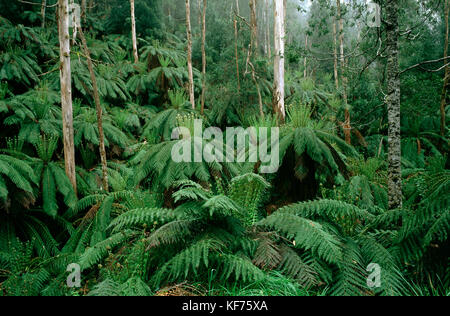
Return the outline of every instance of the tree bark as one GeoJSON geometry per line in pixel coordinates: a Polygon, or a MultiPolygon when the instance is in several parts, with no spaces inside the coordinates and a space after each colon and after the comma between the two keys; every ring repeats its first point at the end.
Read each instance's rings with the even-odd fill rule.
{"type": "Polygon", "coordinates": [[[249,0],[250,12],[250,16],[251,36],[251,45],[254,51],[258,54],[258,30],[257,21],[256,4],[256,0],[249,0]]]}
{"type": "Polygon", "coordinates": [[[343,127],[344,134],[346,143],[350,145],[351,143],[351,119],[348,105],[347,88],[347,79],[345,75],[345,63],[344,40],[344,20],[342,16],[341,5],[341,0],[336,0],[337,8],[337,18],[339,22],[339,31],[340,53],[340,60],[341,74],[342,90],[345,109],[345,119],[343,127]]]}
{"type": "Polygon", "coordinates": [[[339,31],[340,53],[340,59],[341,75],[341,79],[343,91],[343,98],[346,105],[348,104],[346,88],[345,67],[345,63],[344,44],[344,20],[342,16],[341,9],[341,2],[340,0],[336,0],[337,8],[337,17],[339,25],[339,31]]]}
{"type": "Polygon", "coordinates": [[[102,119],[102,110],[98,88],[97,82],[91,57],[90,53],[85,36],[81,27],[79,27],[79,35],[81,39],[83,47],[84,52],[86,56],[87,61],[93,88],[93,94],[94,100],[96,107],[98,128],[99,134],[99,149],[101,161],[102,169],[102,180],[103,190],[107,192],[109,191],[108,175],[107,170],[107,161],[105,145],[104,138],[105,140],[102,119]]]}
{"type": "Polygon", "coordinates": [[[46,12],[47,0],[42,0],[41,11],[42,22],[41,27],[43,28],[45,27],[46,17],[46,12]]]}
{"type": "Polygon", "coordinates": [[[69,23],[69,9],[68,0],[59,0],[58,6],[58,10],[59,24],[58,22],[60,49],[60,74],[61,94],[63,133],[65,168],[66,174],[70,181],[73,187],[75,192],[77,192],[75,155],[74,137],[73,120],[72,95],[71,80],[71,63],[70,46],[69,23]]]}
{"type": "Polygon", "coordinates": [[[304,78],[307,78],[308,74],[307,69],[307,59],[306,55],[308,48],[308,34],[306,34],[305,39],[305,50],[304,67],[304,78]]]}
{"type": "Polygon", "coordinates": [[[195,109],[195,105],[194,82],[193,78],[192,57],[192,33],[191,29],[190,12],[190,0],[185,0],[186,14],[186,21],[187,39],[188,43],[187,44],[187,59],[188,67],[189,85],[188,87],[190,100],[193,109],[195,109]]]}
{"type": "Polygon", "coordinates": [[[201,114],[205,113],[204,112],[205,105],[206,83],[206,67],[207,63],[206,58],[206,47],[205,49],[206,43],[206,18],[207,0],[203,0],[202,24],[202,86],[201,107],[201,114]]]}
{"type": "Polygon", "coordinates": [[[387,90],[388,126],[388,160],[389,164],[388,181],[389,203],[389,209],[402,208],[402,186],[401,163],[401,142],[400,119],[400,87],[398,51],[399,26],[398,21],[398,15],[399,5],[398,0],[388,0],[386,4],[386,11],[387,15],[386,22],[386,32],[387,54],[388,58],[387,63],[387,90]]]}
{"type": "Polygon", "coordinates": [[[81,3],[81,12],[80,16],[81,20],[83,20],[85,24],[86,22],[86,16],[87,18],[86,14],[87,6],[86,0],[82,0],[81,3]]]}
{"type": "Polygon", "coordinates": [[[238,25],[237,27],[238,22],[236,16],[234,19],[234,26],[235,44],[235,59],[236,67],[237,79],[238,89],[238,93],[240,93],[240,77],[239,64],[238,45],[238,25]]]}
{"type": "Polygon", "coordinates": [[[338,91],[339,89],[339,83],[338,64],[337,43],[337,36],[336,19],[334,19],[333,22],[333,29],[334,47],[334,73],[336,90],[338,91]]]}
{"type": "Polygon", "coordinates": [[[275,51],[274,70],[274,86],[273,99],[274,110],[277,115],[282,122],[286,121],[285,120],[285,106],[284,99],[285,95],[284,86],[285,62],[284,56],[285,44],[285,27],[284,0],[274,0],[274,47],[275,51]]]}
{"type": "Polygon", "coordinates": [[[269,18],[270,14],[269,7],[269,0],[266,0],[266,25],[267,43],[268,57],[271,57],[272,54],[271,49],[270,25],[269,18]]]}
{"type": "Polygon", "coordinates": [[[135,2],[134,0],[130,0],[131,12],[131,17],[132,33],[133,51],[134,61],[136,65],[139,61],[138,51],[137,42],[136,28],[135,11],[135,2]]]}
{"type": "MultiPolygon", "coordinates": [[[[446,122],[446,116],[447,96],[449,88],[450,74],[450,67],[446,66],[445,69],[443,88],[441,96],[440,114],[441,118],[440,131],[440,135],[445,138],[446,122]]],[[[448,56],[449,34],[449,16],[450,4],[449,0],[446,0],[445,5],[445,18],[446,32],[444,52],[444,65],[448,64],[448,56]]]]}

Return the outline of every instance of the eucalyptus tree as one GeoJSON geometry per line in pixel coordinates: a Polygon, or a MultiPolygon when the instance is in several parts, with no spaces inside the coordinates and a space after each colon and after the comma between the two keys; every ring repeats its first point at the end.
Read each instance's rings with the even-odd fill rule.
{"type": "Polygon", "coordinates": [[[58,27],[59,31],[60,55],[60,73],[61,95],[63,130],[64,153],[66,173],[76,193],[77,186],[76,184],[75,161],[74,131],[73,129],[73,110],[72,106],[71,69],[70,40],[69,33],[69,5],[68,0],[59,0],[58,5],[58,9],[59,23],[58,27]]]}

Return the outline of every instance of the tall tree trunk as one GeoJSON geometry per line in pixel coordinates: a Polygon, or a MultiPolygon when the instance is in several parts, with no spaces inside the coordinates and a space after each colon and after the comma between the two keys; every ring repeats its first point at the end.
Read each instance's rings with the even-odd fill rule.
{"type": "Polygon", "coordinates": [[[132,33],[133,51],[134,61],[136,65],[139,61],[138,51],[137,44],[136,26],[135,13],[135,0],[130,0],[131,12],[131,17],[132,33]]]}
{"type": "Polygon", "coordinates": [[[387,12],[386,23],[387,63],[387,87],[388,129],[388,154],[389,170],[388,181],[389,203],[389,209],[402,208],[402,186],[401,163],[401,143],[400,120],[400,80],[399,75],[398,44],[399,32],[398,15],[399,5],[398,0],[389,0],[386,4],[386,14],[387,12]]]}
{"type": "Polygon", "coordinates": [[[270,17],[269,4],[269,0],[266,0],[266,27],[267,41],[268,55],[270,58],[272,54],[271,49],[271,44],[270,27],[270,22],[269,15],[270,17]]]}
{"type": "Polygon", "coordinates": [[[201,107],[201,114],[205,113],[204,112],[205,104],[206,82],[206,51],[205,47],[206,43],[206,18],[207,0],[203,0],[202,24],[202,86],[201,107]]]}
{"type": "Polygon", "coordinates": [[[304,67],[304,77],[305,79],[308,75],[307,68],[307,59],[306,54],[308,50],[308,34],[306,34],[305,39],[305,50],[304,67]]]}
{"type": "Polygon", "coordinates": [[[69,24],[69,9],[68,0],[59,0],[58,5],[58,14],[59,20],[58,27],[59,31],[60,55],[60,74],[61,94],[63,133],[65,168],[66,174],[70,181],[73,187],[75,192],[77,192],[76,175],[74,136],[73,121],[72,95],[71,80],[71,62],[70,47],[69,24]]]}
{"type": "Polygon", "coordinates": [[[238,89],[238,93],[240,93],[240,77],[239,64],[238,45],[238,25],[237,27],[238,22],[236,16],[234,19],[234,26],[235,44],[235,59],[236,67],[237,79],[238,89]]]}
{"type": "Polygon", "coordinates": [[[103,190],[107,192],[109,191],[108,175],[107,170],[107,161],[105,145],[105,141],[102,118],[102,110],[98,88],[97,82],[92,61],[90,52],[87,43],[85,36],[81,27],[79,27],[79,35],[81,39],[83,47],[84,52],[86,56],[87,61],[93,88],[93,91],[92,91],[96,107],[98,128],[99,134],[99,151],[101,160],[102,170],[102,180],[103,190]]]}
{"type": "Polygon", "coordinates": [[[333,29],[334,47],[334,73],[336,90],[338,91],[339,89],[339,83],[338,64],[337,43],[337,36],[336,19],[333,19],[333,29]]]}
{"type": "Polygon", "coordinates": [[[285,120],[285,108],[284,99],[285,95],[284,86],[285,62],[284,55],[285,51],[285,27],[284,0],[274,0],[274,47],[275,51],[274,70],[274,85],[273,100],[274,110],[277,114],[282,122],[286,121],[285,120]]]}
{"type": "Polygon", "coordinates": [[[87,6],[86,0],[82,0],[81,3],[81,13],[80,15],[81,21],[82,19],[85,24],[86,22],[86,18],[87,18],[86,14],[87,6]]]}
{"type": "Polygon", "coordinates": [[[185,0],[186,14],[186,21],[187,39],[188,43],[187,52],[188,73],[189,79],[189,86],[188,86],[190,101],[192,105],[192,108],[195,109],[195,105],[194,82],[193,78],[192,57],[192,33],[191,29],[190,12],[190,0],[185,0]]]}
{"type": "MultiPolygon", "coordinates": [[[[445,138],[446,120],[446,114],[447,96],[449,88],[450,76],[450,67],[446,65],[445,70],[445,74],[442,93],[441,95],[440,116],[441,114],[440,135],[445,138]]],[[[447,65],[449,61],[448,58],[449,33],[449,19],[450,1],[446,0],[445,5],[445,18],[446,32],[444,52],[444,64],[447,65]]]]}
{"type": "Polygon", "coordinates": [[[257,21],[256,4],[256,0],[249,0],[250,12],[250,16],[251,36],[251,45],[254,51],[258,54],[258,30],[257,21]]]}
{"type": "Polygon", "coordinates": [[[351,144],[351,121],[349,109],[348,105],[347,88],[347,79],[345,75],[345,63],[344,40],[344,20],[342,16],[341,5],[341,0],[336,0],[337,8],[337,18],[339,22],[339,31],[340,53],[341,80],[342,83],[343,97],[345,109],[345,119],[343,127],[345,138],[346,144],[351,144]]]}
{"type": "Polygon", "coordinates": [[[341,0],[336,0],[337,8],[337,18],[339,25],[339,31],[340,53],[340,59],[341,75],[341,79],[343,90],[343,97],[345,104],[348,104],[346,87],[345,68],[345,64],[344,43],[344,20],[342,16],[341,5],[341,0]]]}
{"type": "Polygon", "coordinates": [[[45,27],[46,17],[46,12],[47,0],[42,0],[41,8],[41,12],[42,22],[41,27],[43,28],[45,27]]]}

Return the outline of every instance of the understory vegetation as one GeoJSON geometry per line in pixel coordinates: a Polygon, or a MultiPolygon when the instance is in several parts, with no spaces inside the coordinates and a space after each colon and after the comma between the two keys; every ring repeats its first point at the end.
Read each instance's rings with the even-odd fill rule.
{"type": "MultiPolygon", "coordinates": [[[[129,1],[90,1],[81,19],[97,83],[93,86],[87,56],[80,39],[71,42],[71,61],[76,191],[66,173],[60,78],[60,54],[55,1],[47,1],[46,21],[42,25],[41,6],[15,1],[0,1],[0,296],[163,296],[176,295],[401,296],[450,296],[450,213],[449,128],[442,135],[440,106],[444,68],[432,72],[429,63],[401,73],[401,129],[403,206],[396,208],[389,207],[388,123],[385,41],[385,26],[374,28],[356,24],[351,16],[358,13],[358,4],[343,3],[346,57],[340,87],[335,86],[332,28],[335,1],[287,1],[286,32],[285,119],[280,119],[273,107],[274,47],[269,54],[273,33],[264,31],[267,23],[272,28],[271,0],[268,21],[263,1],[258,1],[258,21],[259,43],[256,49],[250,26],[251,7],[248,0],[237,1],[241,10],[236,12],[235,1],[208,1],[206,16],[206,75],[202,74],[202,2],[191,1],[194,107],[190,103],[184,1],[135,0],[139,60],[134,63],[129,1]],[[203,130],[209,127],[280,127],[280,169],[271,175],[260,172],[261,162],[173,162],[171,132],[178,127],[192,128],[195,119],[203,119],[203,130]],[[81,267],[81,287],[67,286],[71,263],[81,267]],[[381,285],[374,287],[367,286],[373,262],[380,267],[381,285]],[[99,132],[94,89],[98,89],[102,110],[103,132],[99,132]],[[106,191],[99,147],[105,141],[108,187],[106,191]],[[200,104],[203,90],[205,94],[204,110],[200,104]]],[[[399,17],[401,31],[414,27],[399,40],[401,70],[425,60],[439,60],[444,50],[445,22],[442,1],[402,1],[399,17]]],[[[448,106],[443,121],[448,124],[448,106]]]]}

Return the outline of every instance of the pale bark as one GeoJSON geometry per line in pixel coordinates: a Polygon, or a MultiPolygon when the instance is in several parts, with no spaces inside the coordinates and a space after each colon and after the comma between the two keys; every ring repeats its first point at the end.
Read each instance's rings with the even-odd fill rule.
{"type": "Polygon", "coordinates": [[[266,27],[267,45],[267,51],[268,57],[271,57],[272,53],[271,52],[271,44],[270,29],[270,25],[269,18],[270,14],[269,9],[269,0],[266,0],[266,27]]]}
{"type": "Polygon", "coordinates": [[[387,16],[386,21],[387,64],[387,94],[388,122],[388,161],[389,165],[388,180],[389,204],[390,209],[402,208],[402,186],[401,163],[401,143],[400,120],[400,91],[399,65],[398,54],[399,56],[398,45],[399,32],[398,15],[399,5],[398,0],[391,0],[386,2],[386,12],[387,16]]]}
{"type": "Polygon", "coordinates": [[[250,16],[251,36],[251,45],[254,51],[258,54],[258,30],[257,21],[256,4],[256,0],[249,0],[250,12],[250,16]]]}
{"type": "Polygon", "coordinates": [[[337,18],[339,25],[339,29],[340,59],[341,75],[341,79],[343,91],[343,98],[346,105],[348,102],[347,98],[346,83],[347,80],[345,76],[345,64],[344,43],[344,20],[342,16],[341,9],[341,2],[340,0],[336,0],[337,6],[337,18]]]}
{"type": "Polygon", "coordinates": [[[308,34],[306,34],[305,39],[305,50],[304,67],[304,78],[307,78],[308,74],[307,69],[307,58],[306,54],[308,50],[308,34]]]}
{"type": "Polygon", "coordinates": [[[193,109],[195,109],[195,105],[194,82],[193,76],[192,57],[192,36],[190,16],[190,0],[185,0],[186,14],[186,19],[187,41],[187,56],[188,70],[189,84],[188,86],[190,101],[193,109]]]}
{"type": "Polygon", "coordinates": [[[41,11],[42,23],[41,25],[43,29],[45,27],[46,17],[46,12],[47,0],[42,0],[41,11]]]}
{"type": "Polygon", "coordinates": [[[135,2],[134,0],[130,0],[131,11],[131,15],[132,35],[133,51],[134,61],[136,65],[139,61],[138,51],[137,42],[136,28],[135,11],[135,2]]]}
{"type": "Polygon", "coordinates": [[[337,43],[337,34],[336,21],[334,18],[333,23],[333,29],[334,47],[334,74],[336,90],[338,91],[339,89],[339,83],[338,64],[337,43]]]}
{"type": "Polygon", "coordinates": [[[337,17],[339,24],[339,31],[340,53],[340,57],[341,77],[343,96],[344,103],[345,109],[345,121],[343,127],[345,138],[346,144],[351,144],[351,121],[349,109],[348,105],[347,88],[347,79],[345,75],[345,63],[344,40],[344,20],[342,16],[341,7],[341,0],[336,0],[337,8],[337,17]]]}
{"type": "MultiPolygon", "coordinates": [[[[441,96],[441,100],[440,111],[441,119],[440,134],[443,138],[445,136],[446,124],[446,115],[447,97],[449,88],[450,74],[450,67],[446,66],[445,69],[443,88],[441,96]]],[[[445,16],[446,34],[444,46],[444,65],[448,64],[448,56],[449,34],[449,16],[450,4],[449,0],[446,0],[445,7],[445,16]]]]}
{"type": "Polygon", "coordinates": [[[238,93],[240,93],[240,77],[239,64],[238,45],[238,29],[237,24],[238,22],[236,16],[234,19],[234,25],[235,43],[235,59],[236,67],[237,79],[238,89],[238,93]]]}
{"type": "Polygon", "coordinates": [[[90,52],[87,43],[85,36],[81,27],[79,27],[79,33],[82,43],[84,52],[86,56],[89,71],[92,83],[93,91],[92,90],[94,100],[96,107],[97,116],[97,120],[99,135],[99,151],[101,160],[102,170],[102,182],[103,190],[107,192],[109,191],[108,175],[107,168],[107,159],[104,139],[105,139],[102,120],[103,118],[103,111],[101,105],[97,82],[92,61],[90,52]]]}
{"type": "Polygon", "coordinates": [[[60,74],[61,94],[63,133],[64,152],[65,168],[66,174],[70,181],[73,187],[75,192],[77,192],[76,176],[75,153],[74,139],[73,120],[72,95],[71,80],[71,68],[69,22],[69,11],[68,0],[59,0],[58,7],[58,14],[59,20],[58,27],[59,31],[60,53],[60,74]]]}
{"type": "Polygon", "coordinates": [[[274,0],[274,48],[275,52],[274,67],[274,85],[273,100],[274,110],[277,114],[282,122],[285,120],[285,105],[284,101],[285,93],[284,89],[285,60],[284,56],[285,52],[285,19],[284,0],[274,0]]]}
{"type": "Polygon", "coordinates": [[[203,0],[202,24],[202,86],[201,107],[201,114],[205,113],[204,112],[205,105],[206,83],[206,68],[207,64],[206,57],[206,47],[205,49],[206,43],[206,18],[207,0],[203,0]]]}

